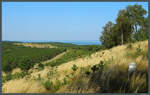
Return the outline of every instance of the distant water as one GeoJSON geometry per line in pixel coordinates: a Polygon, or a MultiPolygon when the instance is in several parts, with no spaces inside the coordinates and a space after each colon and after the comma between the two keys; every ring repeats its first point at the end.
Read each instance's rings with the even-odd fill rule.
{"type": "Polygon", "coordinates": [[[79,45],[101,45],[100,41],[46,41],[48,40],[45,41],[41,40],[43,41],[38,40],[40,41],[25,41],[23,40],[18,42],[55,42],[68,43],[79,45]]]}
{"type": "Polygon", "coordinates": [[[70,43],[78,45],[100,45],[102,44],[98,41],[61,41],[64,43],[70,43]]]}

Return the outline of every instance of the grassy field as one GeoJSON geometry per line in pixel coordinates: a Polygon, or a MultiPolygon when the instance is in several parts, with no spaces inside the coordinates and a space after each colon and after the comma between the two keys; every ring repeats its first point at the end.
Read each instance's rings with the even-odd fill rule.
{"type": "MultiPolygon", "coordinates": [[[[5,52],[10,49],[11,50],[17,50],[17,47],[29,51],[33,49],[38,50],[33,53],[41,55],[37,51],[42,49],[42,50],[46,55],[48,51],[54,50],[59,51],[58,54],[55,54],[54,57],[46,59],[38,64],[36,64],[38,69],[32,68],[32,67],[25,72],[22,70],[18,72],[14,73],[8,73],[4,76],[2,76],[3,83],[2,86],[2,91],[5,93],[144,93],[148,92],[148,41],[141,41],[143,42],[131,43],[111,48],[112,49],[104,50],[102,47],[95,45],[86,46],[69,44],[55,43],[46,43],[58,48],[46,48],[32,47],[16,45],[12,45],[11,43],[5,43],[5,52]],[[128,75],[128,64],[131,62],[135,62],[137,66],[137,70],[134,74],[128,75]],[[11,47],[9,46],[6,46],[11,44],[11,47]],[[41,64],[45,62],[47,64],[41,64]],[[46,49],[45,52],[43,50],[46,49]]],[[[15,53],[9,51],[6,55],[15,53]]],[[[44,45],[44,43],[35,43],[37,44],[44,45]]],[[[20,54],[27,54],[25,52],[20,54]]]]}

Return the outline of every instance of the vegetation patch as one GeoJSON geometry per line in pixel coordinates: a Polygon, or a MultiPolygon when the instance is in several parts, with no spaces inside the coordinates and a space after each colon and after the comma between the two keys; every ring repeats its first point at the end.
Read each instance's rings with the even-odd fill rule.
{"type": "Polygon", "coordinates": [[[8,72],[13,71],[11,70],[17,67],[22,68],[20,69],[27,71],[25,70],[29,70],[32,66],[33,67],[35,63],[39,63],[39,62],[47,60],[52,58],[61,53],[65,51],[65,49],[55,48],[34,48],[21,46],[15,45],[14,46],[13,42],[2,42],[2,70],[6,72],[8,72]]]}

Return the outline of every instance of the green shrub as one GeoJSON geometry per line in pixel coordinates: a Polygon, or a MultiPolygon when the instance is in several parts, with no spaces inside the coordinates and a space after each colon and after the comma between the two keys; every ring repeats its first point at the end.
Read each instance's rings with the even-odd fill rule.
{"type": "Polygon", "coordinates": [[[38,70],[40,70],[44,69],[44,65],[40,62],[39,64],[38,62],[38,70]]]}
{"type": "MultiPolygon", "coordinates": [[[[91,68],[92,71],[95,72],[99,70],[103,70],[104,68],[104,61],[100,61],[100,63],[93,66],[91,68]]],[[[106,63],[105,62],[105,64],[106,64],[106,63]]]]}
{"type": "Polygon", "coordinates": [[[13,76],[12,74],[13,79],[23,78],[26,74],[25,72],[16,72],[13,76]]]}
{"type": "Polygon", "coordinates": [[[136,53],[138,54],[142,52],[142,50],[139,44],[138,47],[136,49],[136,53]]]}
{"type": "Polygon", "coordinates": [[[2,82],[4,82],[8,81],[12,79],[12,76],[10,72],[5,75],[7,76],[2,76],[2,82]]]}
{"type": "Polygon", "coordinates": [[[78,68],[75,64],[72,66],[72,70],[75,72],[78,68]]]}
{"type": "Polygon", "coordinates": [[[52,85],[53,85],[53,82],[52,82],[48,80],[44,82],[44,87],[48,90],[50,90],[52,85]]]}
{"type": "Polygon", "coordinates": [[[63,80],[63,85],[66,85],[67,83],[67,81],[65,77],[63,80]]]}
{"type": "Polygon", "coordinates": [[[52,89],[54,93],[55,92],[58,90],[59,90],[59,89],[62,84],[59,80],[57,80],[55,86],[54,84],[52,89]]]}
{"type": "Polygon", "coordinates": [[[55,92],[59,89],[62,84],[58,79],[55,84],[51,81],[49,80],[48,80],[44,82],[44,86],[46,89],[52,91],[50,92],[55,92]]]}

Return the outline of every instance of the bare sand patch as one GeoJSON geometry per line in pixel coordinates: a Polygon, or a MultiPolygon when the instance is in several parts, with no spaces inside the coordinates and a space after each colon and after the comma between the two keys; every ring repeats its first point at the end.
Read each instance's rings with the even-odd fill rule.
{"type": "Polygon", "coordinates": [[[42,44],[30,43],[13,43],[16,45],[22,45],[28,47],[43,48],[57,48],[57,47],[50,44],[42,44]]]}

